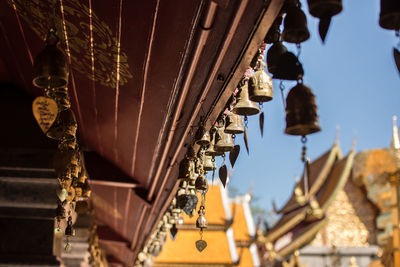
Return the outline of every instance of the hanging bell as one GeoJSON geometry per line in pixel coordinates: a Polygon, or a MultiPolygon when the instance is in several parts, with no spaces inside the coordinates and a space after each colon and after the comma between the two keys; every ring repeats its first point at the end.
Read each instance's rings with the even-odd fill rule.
{"type": "Polygon", "coordinates": [[[74,236],[75,236],[75,230],[72,225],[72,218],[70,217],[68,217],[67,226],[65,230],[65,236],[69,237],[74,236]]]}
{"type": "Polygon", "coordinates": [[[191,160],[195,160],[196,158],[196,153],[194,148],[193,145],[189,145],[186,153],[186,157],[191,160]]]}
{"type": "Polygon", "coordinates": [[[58,146],[58,149],[62,151],[73,150],[77,149],[76,148],[76,138],[74,138],[69,140],[65,139],[62,139],[58,146]]]}
{"type": "Polygon", "coordinates": [[[75,138],[77,129],[77,122],[74,114],[72,110],[71,109],[67,109],[60,112],[55,122],[50,128],[46,134],[48,137],[57,140],[61,140],[63,139],[70,140],[75,138]]]}
{"type": "Polygon", "coordinates": [[[244,133],[243,121],[241,116],[230,112],[227,116],[226,119],[226,125],[227,125],[224,130],[225,133],[232,134],[240,134],[244,133]]]}
{"type": "Polygon", "coordinates": [[[194,175],[195,165],[194,161],[191,160],[186,157],[180,162],[179,169],[179,175],[178,179],[183,180],[188,180],[193,179],[194,175]]]}
{"type": "Polygon", "coordinates": [[[300,4],[296,5],[292,5],[288,7],[286,16],[284,20],[284,29],[282,33],[282,40],[286,42],[298,44],[303,42],[309,39],[310,35],[307,25],[307,21],[306,16],[300,7],[300,4]]]}
{"type": "Polygon", "coordinates": [[[199,175],[196,180],[195,182],[195,186],[196,190],[202,193],[204,193],[208,191],[208,184],[207,180],[203,175],[199,175]]]}
{"type": "Polygon", "coordinates": [[[200,146],[206,146],[210,144],[210,135],[208,131],[205,128],[203,124],[200,124],[200,125],[195,135],[195,143],[200,146]]]}
{"type": "Polygon", "coordinates": [[[211,140],[210,144],[206,150],[205,153],[206,156],[213,156],[211,157],[221,156],[225,153],[224,152],[218,151],[215,150],[216,136],[217,135],[216,132],[217,131],[215,127],[211,129],[211,140]]]}
{"type": "Polygon", "coordinates": [[[286,47],[283,45],[281,41],[277,41],[279,42],[275,42],[270,48],[267,53],[267,64],[268,72],[274,75],[277,73],[278,68],[278,64],[282,55],[288,51],[286,47]]]}
{"type": "Polygon", "coordinates": [[[291,52],[287,51],[280,56],[276,71],[273,75],[273,79],[292,80],[296,81],[302,78],[304,74],[304,71],[302,65],[299,61],[297,57],[291,52]]]}
{"type": "Polygon", "coordinates": [[[304,136],[320,131],[321,129],[318,123],[317,107],[315,101],[315,97],[310,88],[301,83],[299,83],[289,91],[286,101],[286,126],[285,133],[292,135],[304,136]]]}
{"type": "Polygon", "coordinates": [[[34,75],[33,82],[34,85],[40,88],[56,88],[65,87],[68,82],[68,75],[69,75],[67,59],[63,52],[56,46],[59,40],[58,36],[56,34],[56,28],[50,28],[46,38],[46,46],[36,57],[34,61],[33,71],[34,75]]]}
{"type": "Polygon", "coordinates": [[[71,107],[70,99],[68,93],[68,89],[65,87],[61,88],[59,88],[52,90],[53,92],[53,97],[51,97],[55,100],[60,111],[68,109],[71,107]]]}
{"type": "Polygon", "coordinates": [[[341,12],[343,7],[342,5],[342,1],[340,0],[307,0],[309,9],[309,13],[313,16],[319,18],[331,17],[341,12]]]}
{"type": "Polygon", "coordinates": [[[283,14],[279,14],[273,23],[268,31],[264,40],[265,43],[270,44],[274,43],[279,41],[280,35],[280,26],[282,23],[283,18],[283,14]]]}
{"type": "Polygon", "coordinates": [[[259,114],[260,110],[256,103],[252,101],[249,99],[248,84],[246,81],[239,89],[238,95],[236,95],[236,103],[233,108],[232,112],[238,115],[249,116],[259,114]]]}
{"type": "Polygon", "coordinates": [[[381,7],[379,20],[379,24],[382,28],[392,30],[400,30],[400,1],[396,0],[381,0],[381,7]]]}
{"type": "Polygon", "coordinates": [[[209,156],[205,155],[204,158],[203,167],[204,171],[211,171],[216,169],[215,159],[211,156],[209,156]]]}
{"type": "Polygon", "coordinates": [[[196,227],[202,229],[207,228],[208,224],[206,219],[204,215],[205,215],[205,210],[204,206],[200,206],[200,208],[198,212],[199,216],[196,221],[196,227]]]}
{"type": "Polygon", "coordinates": [[[273,99],[273,85],[271,77],[265,72],[264,67],[265,69],[265,65],[262,55],[259,60],[257,69],[251,77],[248,82],[249,97],[251,101],[257,102],[259,103],[263,102],[267,102],[273,99]]]}
{"type": "Polygon", "coordinates": [[[224,118],[220,119],[218,124],[219,126],[217,129],[216,138],[216,142],[214,146],[214,148],[216,151],[223,152],[227,152],[232,150],[234,146],[234,142],[231,134],[226,134],[224,128],[224,118]]]}

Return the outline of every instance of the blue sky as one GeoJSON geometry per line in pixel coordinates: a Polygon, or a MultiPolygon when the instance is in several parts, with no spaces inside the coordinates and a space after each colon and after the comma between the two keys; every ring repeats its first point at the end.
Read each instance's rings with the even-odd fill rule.
{"type": "MultiPolygon", "coordinates": [[[[318,33],[318,20],[308,15],[308,5],[303,1],[303,9],[307,15],[311,38],[302,44],[300,59],[305,70],[304,83],[311,87],[316,96],[322,132],[308,136],[308,155],[313,160],[332,146],[335,138],[337,125],[340,125],[340,146],[345,155],[349,151],[355,134],[357,133],[357,151],[390,146],[392,131],[392,115],[400,115],[400,78],[392,56],[393,48],[398,42],[393,31],[385,30],[379,27],[379,0],[374,1],[343,1],[344,10],[332,19],[325,46],[321,42],[318,33]]],[[[241,145],[241,151],[229,183],[243,193],[248,191],[252,183],[254,187],[254,193],[259,199],[255,204],[271,210],[271,202],[274,198],[278,207],[282,206],[291,194],[295,181],[295,177],[302,173],[302,164],[300,160],[301,146],[300,137],[284,135],[285,116],[279,89],[279,81],[274,81],[274,100],[264,104],[265,122],[264,139],[259,136],[258,115],[249,117],[249,136],[250,156],[247,155],[243,142],[243,135],[238,135],[236,143],[241,145]]],[[[285,96],[294,84],[285,81],[285,96]]],[[[294,46],[286,45],[292,52],[297,53],[294,46]]]]}

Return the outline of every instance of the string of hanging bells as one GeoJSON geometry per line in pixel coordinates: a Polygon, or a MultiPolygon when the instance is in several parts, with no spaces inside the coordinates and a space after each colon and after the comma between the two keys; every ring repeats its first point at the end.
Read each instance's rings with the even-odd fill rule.
{"type": "Polygon", "coordinates": [[[77,122],[73,111],[70,109],[71,105],[67,85],[68,87],[69,68],[67,59],[63,51],[58,46],[59,40],[56,29],[53,25],[49,30],[45,42],[45,48],[35,57],[33,69],[33,84],[38,87],[44,90],[44,96],[40,96],[35,99],[32,106],[34,116],[43,132],[46,136],[59,142],[58,149],[54,157],[54,167],[60,186],[57,190],[57,205],[55,217],[56,221],[55,236],[60,239],[64,234],[66,238],[65,250],[70,252],[71,248],[68,238],[74,236],[75,232],[73,226],[73,214],[76,208],[83,212],[88,206],[86,200],[89,198],[91,191],[87,181],[88,176],[85,168],[83,156],[79,149],[76,136],[77,128],[77,122]],[[66,227],[64,231],[61,228],[61,221],[65,219],[66,227]]]}

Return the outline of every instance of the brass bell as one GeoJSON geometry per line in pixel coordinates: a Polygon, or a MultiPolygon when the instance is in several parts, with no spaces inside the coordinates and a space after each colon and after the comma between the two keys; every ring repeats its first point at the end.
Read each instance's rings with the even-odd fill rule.
{"type": "Polygon", "coordinates": [[[288,51],[286,47],[283,45],[281,41],[277,41],[279,42],[275,42],[270,48],[267,53],[267,64],[268,72],[274,75],[277,72],[278,68],[278,64],[280,60],[281,55],[282,55],[288,51]]]}
{"type": "Polygon", "coordinates": [[[211,156],[209,156],[205,155],[204,158],[203,167],[204,171],[211,171],[216,169],[215,159],[211,156]]]}
{"type": "Polygon", "coordinates": [[[195,143],[200,146],[206,146],[210,144],[210,135],[208,131],[205,128],[203,124],[201,124],[198,129],[195,135],[195,143]]]}
{"type": "Polygon", "coordinates": [[[280,35],[280,26],[282,23],[283,18],[282,15],[284,14],[279,14],[273,23],[268,31],[264,40],[265,43],[270,44],[274,43],[279,41],[280,35]]]}
{"type": "Polygon", "coordinates": [[[196,221],[196,227],[202,229],[207,228],[208,224],[208,223],[204,215],[205,215],[205,210],[204,206],[200,206],[200,208],[198,212],[199,216],[196,221]]]}
{"type": "Polygon", "coordinates": [[[251,101],[257,102],[259,103],[263,102],[267,102],[273,99],[273,85],[271,77],[265,72],[264,67],[265,69],[265,63],[263,62],[263,58],[263,57],[259,60],[257,69],[251,77],[248,82],[249,97],[251,101]]]}
{"type": "Polygon", "coordinates": [[[70,237],[75,236],[75,230],[72,226],[72,221],[70,225],[69,221],[68,224],[65,230],[65,236],[70,237]]]}
{"type": "Polygon", "coordinates": [[[284,29],[281,36],[283,41],[298,44],[305,41],[309,39],[310,35],[307,25],[307,21],[306,16],[301,9],[299,5],[292,5],[288,7],[286,16],[284,20],[284,29]]]}
{"type": "Polygon", "coordinates": [[[211,129],[211,140],[210,144],[206,150],[205,153],[206,156],[210,156],[214,157],[216,156],[220,156],[224,154],[224,152],[218,151],[215,150],[216,134],[216,129],[215,127],[211,129]]]}
{"type": "Polygon", "coordinates": [[[178,179],[183,180],[188,180],[193,179],[195,167],[195,165],[194,161],[190,160],[190,159],[186,157],[180,162],[179,169],[179,175],[178,179]]]}
{"type": "Polygon", "coordinates": [[[225,133],[224,128],[224,119],[220,119],[218,125],[220,126],[217,128],[216,137],[216,142],[214,146],[214,148],[216,151],[223,152],[227,152],[232,150],[234,146],[234,142],[231,134],[229,134],[225,133]]]}
{"type": "Polygon", "coordinates": [[[71,107],[70,99],[69,97],[68,90],[65,86],[64,88],[59,88],[52,90],[53,92],[53,97],[51,97],[55,100],[60,111],[68,109],[71,107]]]}
{"type": "Polygon", "coordinates": [[[244,133],[243,121],[241,116],[233,113],[229,113],[226,118],[226,126],[224,130],[225,133],[232,134],[240,134],[244,133]]]}
{"type": "Polygon", "coordinates": [[[287,51],[280,56],[278,64],[274,74],[273,73],[273,78],[275,79],[290,80],[294,80],[294,81],[298,80],[302,78],[304,74],[304,71],[302,65],[299,61],[297,57],[291,52],[287,51]]]}
{"type": "Polygon", "coordinates": [[[71,109],[67,109],[60,112],[55,122],[50,128],[46,134],[48,137],[56,140],[60,140],[64,139],[69,140],[74,139],[76,135],[77,126],[77,122],[74,114],[72,110],[71,109]]]}
{"type": "Polygon", "coordinates": [[[207,192],[208,190],[208,183],[206,179],[203,175],[199,175],[196,180],[195,183],[195,187],[197,191],[202,192],[207,192]]]}
{"type": "Polygon", "coordinates": [[[400,2],[397,0],[381,0],[381,7],[379,20],[379,24],[382,28],[392,30],[399,30],[400,28],[400,2]]]}
{"type": "Polygon", "coordinates": [[[58,149],[62,151],[71,150],[75,150],[76,148],[76,138],[68,140],[66,139],[62,139],[58,146],[58,149]]]}
{"type": "Polygon", "coordinates": [[[232,109],[232,112],[238,115],[249,116],[259,114],[260,110],[256,103],[252,101],[249,99],[248,84],[249,83],[245,82],[244,83],[239,89],[238,95],[236,95],[236,103],[232,109]]]}
{"type": "Polygon", "coordinates": [[[58,36],[56,34],[56,28],[50,28],[46,38],[46,46],[36,57],[34,61],[33,72],[34,73],[33,84],[38,87],[43,88],[56,88],[65,87],[68,83],[68,77],[69,73],[67,59],[63,52],[56,46],[59,40],[58,36]]]}
{"type": "Polygon", "coordinates": [[[285,132],[286,134],[303,136],[317,132],[321,130],[321,129],[318,123],[317,107],[315,101],[315,97],[310,88],[301,83],[299,83],[289,91],[286,101],[286,127],[285,132]]]}
{"type": "Polygon", "coordinates": [[[318,18],[331,17],[341,12],[343,7],[342,5],[342,1],[340,0],[307,0],[310,14],[313,16],[318,18]]]}

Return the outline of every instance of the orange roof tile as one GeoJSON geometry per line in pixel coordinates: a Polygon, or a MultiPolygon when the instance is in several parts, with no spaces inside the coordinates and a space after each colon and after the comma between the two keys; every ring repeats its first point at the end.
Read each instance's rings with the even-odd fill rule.
{"type": "Polygon", "coordinates": [[[250,249],[245,247],[241,247],[243,248],[237,248],[237,254],[239,255],[240,261],[238,267],[253,267],[254,265],[252,255],[250,249]]]}
{"type": "Polygon", "coordinates": [[[248,228],[243,206],[242,204],[231,203],[231,207],[233,220],[232,228],[234,233],[234,237],[235,241],[249,241],[251,238],[248,228]]]}
{"type": "MultiPolygon", "coordinates": [[[[228,198],[223,197],[223,194],[226,194],[225,190],[219,185],[212,185],[210,184],[209,189],[206,195],[205,201],[205,205],[206,211],[205,216],[207,220],[209,225],[225,225],[227,218],[226,212],[224,206],[224,202],[228,202],[228,198]]],[[[196,212],[196,215],[191,218],[185,214],[184,219],[184,224],[195,224],[198,216],[196,212]]],[[[201,201],[200,194],[198,194],[199,201],[197,206],[196,211],[199,209],[201,201]]],[[[229,210],[229,203],[226,203],[227,206],[229,210]]]]}
{"type": "Polygon", "coordinates": [[[178,232],[175,242],[168,237],[160,255],[154,259],[154,266],[158,266],[164,263],[175,263],[186,264],[190,263],[194,264],[198,263],[219,264],[227,264],[232,263],[232,258],[230,252],[228,238],[225,232],[221,231],[204,231],[203,238],[208,244],[205,250],[200,253],[195,246],[195,242],[200,239],[199,231],[191,230],[182,230],[178,232]]]}

